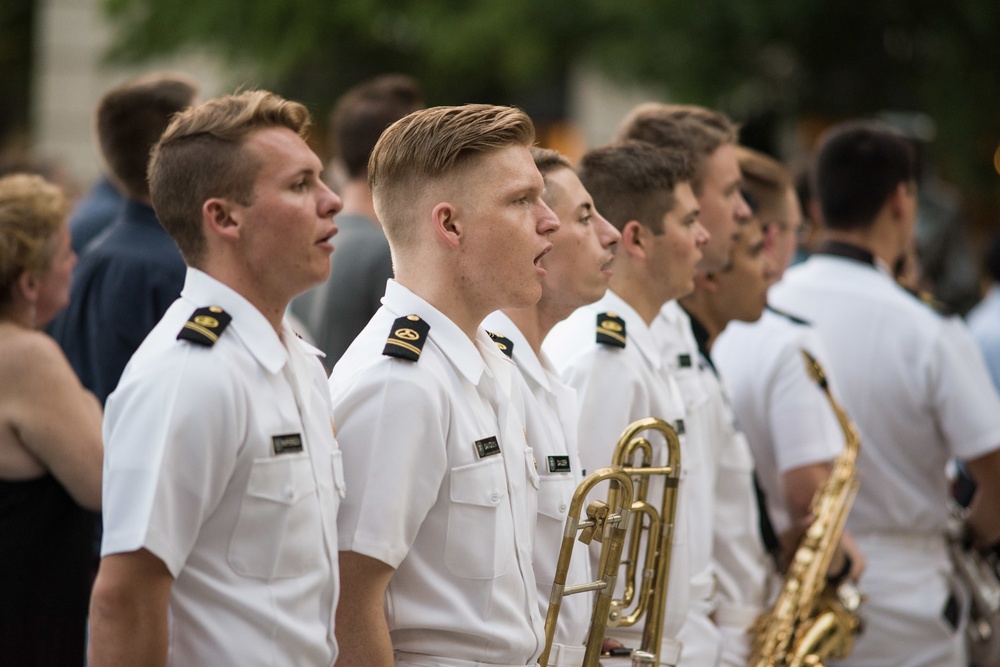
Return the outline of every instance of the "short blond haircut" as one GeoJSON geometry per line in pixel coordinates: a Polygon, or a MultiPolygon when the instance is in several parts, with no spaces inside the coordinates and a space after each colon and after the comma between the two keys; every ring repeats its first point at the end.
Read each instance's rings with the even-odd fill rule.
{"type": "Polygon", "coordinates": [[[615,141],[642,141],[656,146],[685,152],[695,171],[690,184],[696,195],[700,195],[704,176],[704,163],[720,147],[727,144],[737,144],[739,127],[723,113],[699,106],[656,103],[643,103],[634,108],[621,124],[615,134],[615,141]]]}
{"type": "Polygon", "coordinates": [[[24,272],[43,273],[50,267],[56,248],[56,236],[65,228],[68,205],[65,196],[59,188],[38,175],[24,174],[13,174],[0,179],[0,307],[7,307],[13,296],[13,287],[24,272]]]}
{"type": "Polygon", "coordinates": [[[388,239],[395,244],[408,244],[414,239],[415,231],[409,213],[425,185],[434,180],[446,177],[462,167],[471,159],[501,149],[514,146],[529,147],[535,139],[534,127],[529,117],[518,108],[478,104],[447,107],[434,107],[414,112],[394,123],[383,133],[372,152],[368,168],[368,181],[377,214],[388,239]]]}
{"type": "Polygon", "coordinates": [[[309,112],[302,104],[286,100],[268,91],[255,90],[211,100],[176,115],[153,150],[150,162],[150,195],[159,220],[174,240],[188,264],[197,268],[205,259],[206,246],[202,223],[202,205],[210,198],[230,199],[244,205],[252,205],[254,184],[258,173],[267,164],[258,156],[252,155],[245,147],[246,138],[255,130],[286,127],[304,138],[311,123],[309,112]]]}
{"type": "MultiPolygon", "coordinates": [[[[782,206],[788,193],[794,187],[791,175],[778,161],[763,153],[739,145],[737,152],[743,183],[742,187],[750,202],[754,214],[769,217],[782,206]]],[[[775,220],[759,220],[763,224],[769,224],[775,220]]]]}

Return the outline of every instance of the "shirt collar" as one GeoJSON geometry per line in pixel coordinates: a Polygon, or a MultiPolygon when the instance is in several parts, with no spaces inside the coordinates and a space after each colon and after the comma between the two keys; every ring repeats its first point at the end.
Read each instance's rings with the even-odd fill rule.
{"type": "MultiPolygon", "coordinates": [[[[386,288],[386,292],[382,300],[383,305],[398,318],[413,314],[420,316],[430,327],[428,337],[454,366],[472,383],[478,385],[486,366],[482,356],[476,346],[455,323],[425,300],[394,280],[388,280],[386,288]]],[[[492,341],[480,326],[477,335],[477,341],[485,341],[495,348],[492,341]]]]}
{"type": "Polygon", "coordinates": [[[516,325],[507,315],[500,311],[495,311],[484,322],[484,326],[495,333],[505,336],[513,342],[513,359],[519,369],[547,391],[552,391],[545,367],[546,359],[538,357],[525,337],[516,325]]]}
{"type": "Polygon", "coordinates": [[[662,365],[662,357],[656,345],[654,337],[649,327],[638,313],[625,301],[609,288],[604,297],[598,302],[593,307],[597,313],[607,312],[612,313],[622,318],[626,324],[626,333],[627,345],[635,345],[651,365],[656,369],[660,369],[662,365]]]}
{"type": "MultiPolygon", "coordinates": [[[[198,269],[188,267],[181,296],[197,308],[212,305],[219,306],[233,318],[229,327],[243,342],[247,348],[262,366],[272,373],[278,373],[288,361],[288,353],[277,333],[261,312],[244,297],[230,287],[198,269]]],[[[294,335],[288,327],[283,325],[286,335],[294,335]]]]}
{"type": "Polygon", "coordinates": [[[870,267],[892,276],[891,268],[867,249],[851,243],[832,240],[824,241],[815,254],[821,256],[834,257],[850,261],[858,265],[870,267]]]}
{"type": "Polygon", "coordinates": [[[711,357],[708,345],[708,340],[710,335],[706,327],[695,316],[688,312],[692,330],[699,352],[708,364],[712,371],[718,376],[718,372],[711,357]]]}
{"type": "Polygon", "coordinates": [[[662,320],[661,324],[664,324],[672,328],[674,332],[682,338],[684,346],[687,347],[687,351],[692,352],[697,351],[697,343],[693,336],[692,329],[690,322],[690,317],[677,300],[670,300],[661,309],[657,317],[662,320]]]}

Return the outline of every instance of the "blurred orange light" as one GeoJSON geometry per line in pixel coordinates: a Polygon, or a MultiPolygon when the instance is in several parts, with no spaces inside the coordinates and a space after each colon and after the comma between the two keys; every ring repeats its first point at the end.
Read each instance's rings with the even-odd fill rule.
{"type": "Polygon", "coordinates": [[[1000,147],[999,145],[994,155],[994,167],[998,174],[1000,174],[1000,147]]]}

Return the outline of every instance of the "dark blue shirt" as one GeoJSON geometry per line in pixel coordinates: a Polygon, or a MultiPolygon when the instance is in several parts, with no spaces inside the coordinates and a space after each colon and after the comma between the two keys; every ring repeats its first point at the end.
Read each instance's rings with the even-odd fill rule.
{"type": "Polygon", "coordinates": [[[174,242],[159,223],[152,207],[128,200],[111,227],[88,250],[74,269],[69,306],[52,324],[50,331],[61,346],[82,383],[104,403],[116,386],[124,368],[134,352],[180,293],[184,283],[186,266],[174,242]]]}
{"type": "Polygon", "coordinates": [[[77,255],[82,255],[87,246],[113,223],[119,216],[125,200],[118,191],[106,177],[102,177],[100,181],[94,186],[76,206],[69,221],[73,249],[77,255]]]}

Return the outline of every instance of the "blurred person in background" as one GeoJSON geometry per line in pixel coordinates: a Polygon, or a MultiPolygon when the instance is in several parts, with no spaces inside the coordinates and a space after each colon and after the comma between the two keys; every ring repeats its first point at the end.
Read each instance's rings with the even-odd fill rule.
{"type": "Polygon", "coordinates": [[[97,128],[102,154],[115,183],[127,199],[107,232],[90,246],[74,271],[69,307],[54,321],[50,331],[62,348],[83,384],[103,403],[117,384],[124,367],[141,342],[181,292],[186,268],[177,246],[161,226],[150,203],[146,172],[150,151],[174,114],[194,103],[198,85],[187,76],[174,73],[157,73],[128,81],[105,94],[97,110],[97,128]]]}
{"type": "Polygon", "coordinates": [[[61,191],[38,175],[19,174],[0,178],[0,378],[0,552],[0,662],[6,665],[52,667],[84,664],[86,611],[90,591],[92,520],[90,512],[100,510],[102,462],[101,409],[94,396],[83,388],[57,344],[40,330],[67,304],[71,272],[75,262],[66,221],[67,204],[61,191]]]}
{"type": "Polygon", "coordinates": [[[968,327],[984,356],[994,385],[1000,388],[1000,234],[993,238],[986,252],[984,264],[989,280],[989,288],[984,297],[969,313],[967,317],[968,327]]]}

